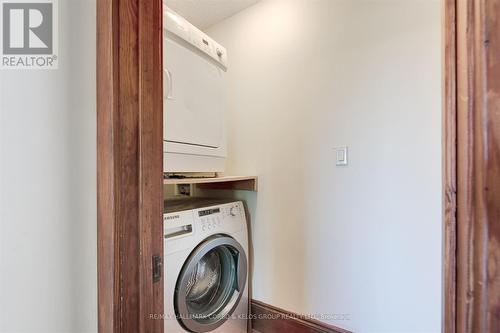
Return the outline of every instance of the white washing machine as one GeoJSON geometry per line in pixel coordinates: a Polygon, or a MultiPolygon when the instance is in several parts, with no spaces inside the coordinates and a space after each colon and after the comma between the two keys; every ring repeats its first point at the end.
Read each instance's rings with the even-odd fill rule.
{"type": "Polygon", "coordinates": [[[199,172],[224,172],[227,152],[226,135],[226,123],[228,106],[227,101],[227,85],[226,81],[227,55],[226,49],[172,10],[164,5],[164,31],[163,48],[164,84],[164,172],[176,173],[199,172]]]}
{"type": "Polygon", "coordinates": [[[239,333],[247,332],[248,299],[248,238],[245,211],[242,202],[225,202],[204,199],[166,201],[165,205],[164,226],[165,295],[164,300],[165,322],[164,326],[165,332],[178,333],[192,332],[239,333]]]}

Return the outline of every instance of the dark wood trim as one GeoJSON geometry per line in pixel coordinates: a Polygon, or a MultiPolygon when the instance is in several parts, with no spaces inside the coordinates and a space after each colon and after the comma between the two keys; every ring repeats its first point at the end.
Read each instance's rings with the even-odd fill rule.
{"type": "Polygon", "coordinates": [[[162,193],[163,175],[162,144],[163,140],[162,125],[162,0],[98,0],[97,5],[97,122],[98,220],[98,332],[163,332],[162,320],[153,320],[151,315],[163,313],[163,280],[153,284],[152,273],[152,255],[163,255],[162,220],[163,206],[162,193]]]}
{"type": "Polygon", "coordinates": [[[443,14],[443,106],[443,194],[444,220],[444,282],[443,331],[447,333],[455,333],[456,311],[456,241],[457,190],[456,184],[457,178],[457,172],[456,157],[457,147],[456,143],[457,137],[456,78],[456,63],[457,59],[456,40],[456,0],[443,0],[444,7],[443,14]]]}
{"type": "Polygon", "coordinates": [[[457,177],[461,178],[457,182],[457,204],[457,227],[457,273],[456,314],[456,332],[463,333],[472,332],[470,303],[473,298],[473,290],[469,279],[471,260],[468,240],[472,235],[470,228],[472,227],[471,211],[472,205],[470,188],[472,184],[473,177],[468,163],[473,163],[473,154],[469,134],[472,121],[470,106],[472,100],[468,100],[469,79],[467,77],[473,66],[469,69],[468,64],[470,55],[467,49],[469,42],[466,30],[471,16],[467,11],[471,12],[472,1],[467,1],[457,6],[457,107],[460,111],[457,115],[457,144],[458,148],[457,155],[457,177]]]}
{"type": "Polygon", "coordinates": [[[163,332],[164,322],[160,320],[151,320],[150,314],[163,314],[163,281],[161,277],[158,282],[152,283],[152,255],[163,257],[163,209],[164,205],[163,198],[163,90],[162,86],[163,72],[163,5],[161,0],[139,0],[139,85],[140,117],[139,121],[140,133],[139,147],[141,154],[139,179],[140,177],[140,195],[139,199],[140,211],[139,220],[141,233],[140,242],[140,254],[141,275],[140,288],[143,294],[140,306],[141,320],[140,327],[144,328],[144,332],[152,332],[159,333],[163,332]]]}
{"type": "Polygon", "coordinates": [[[311,319],[306,316],[287,311],[252,299],[251,302],[251,308],[252,328],[260,333],[278,333],[280,332],[295,333],[351,333],[350,331],[326,324],[317,320],[311,319]]]}
{"type": "Polygon", "coordinates": [[[120,307],[119,294],[119,275],[115,273],[118,267],[119,259],[118,252],[114,250],[119,247],[119,239],[117,235],[117,226],[115,222],[115,173],[114,156],[118,148],[113,143],[116,130],[115,125],[117,98],[118,94],[117,89],[118,73],[113,67],[118,64],[117,57],[116,29],[113,29],[113,25],[118,15],[117,1],[97,1],[97,8],[97,204],[98,278],[98,332],[119,332],[120,307]]]}
{"type": "Polygon", "coordinates": [[[457,189],[457,316],[456,326],[458,333],[473,333],[500,332],[500,164],[500,55],[500,0],[465,0],[457,2],[457,125],[457,174],[458,178],[457,189]]]}

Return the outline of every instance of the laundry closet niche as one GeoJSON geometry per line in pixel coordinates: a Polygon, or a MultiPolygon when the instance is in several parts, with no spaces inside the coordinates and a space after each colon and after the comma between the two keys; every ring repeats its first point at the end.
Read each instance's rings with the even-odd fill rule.
{"type": "MultiPolygon", "coordinates": [[[[226,99],[225,114],[218,123],[210,116],[183,118],[180,128],[165,114],[166,124],[175,128],[163,130],[177,137],[166,138],[164,165],[175,168],[181,155],[194,166],[168,170],[169,178],[164,179],[164,196],[167,201],[183,196],[219,198],[245,201],[252,239],[251,299],[299,314],[323,314],[321,322],[351,331],[406,331],[410,327],[427,332],[441,332],[441,270],[442,264],[441,191],[441,3],[437,0],[402,1],[394,0],[304,0],[180,1],[169,0],[165,4],[208,36],[207,43],[176,35],[175,40],[190,40],[198,55],[204,53],[210,68],[221,76],[189,106],[200,107],[209,92],[221,87],[226,99]],[[337,150],[347,146],[347,165],[337,166],[337,150]],[[212,126],[219,134],[203,134],[206,126],[212,126]],[[185,139],[194,132],[195,139],[185,139]],[[383,319],[390,312],[391,320],[383,319]]],[[[176,92],[183,86],[196,88],[194,84],[176,82],[176,73],[165,73],[165,98],[176,98],[176,92]]],[[[168,63],[168,47],[163,55],[168,63]]]]}
{"type": "Polygon", "coordinates": [[[242,333],[250,331],[250,264],[251,256],[246,208],[244,203],[234,198],[223,200],[209,189],[243,189],[249,191],[257,191],[257,177],[229,175],[225,173],[227,153],[228,99],[228,84],[226,78],[228,62],[227,50],[220,44],[177,12],[165,5],[163,9],[163,80],[164,122],[163,131],[164,211],[163,222],[164,248],[163,257],[165,262],[164,277],[164,332],[221,332],[242,333]]]}

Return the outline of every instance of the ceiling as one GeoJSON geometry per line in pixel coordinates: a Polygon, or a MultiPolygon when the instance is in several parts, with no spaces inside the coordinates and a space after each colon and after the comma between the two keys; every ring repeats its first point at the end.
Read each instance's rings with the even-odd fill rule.
{"type": "Polygon", "coordinates": [[[219,22],[256,3],[261,0],[164,0],[167,6],[182,16],[201,30],[205,29],[219,22]]]}

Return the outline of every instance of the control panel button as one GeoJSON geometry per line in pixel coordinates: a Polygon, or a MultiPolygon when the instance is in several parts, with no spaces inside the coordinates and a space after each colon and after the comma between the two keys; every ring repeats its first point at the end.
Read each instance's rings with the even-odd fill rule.
{"type": "Polygon", "coordinates": [[[234,206],[229,210],[229,214],[232,216],[236,216],[238,215],[240,211],[239,212],[238,206],[234,206]]]}

